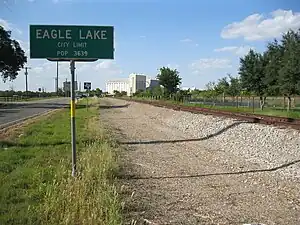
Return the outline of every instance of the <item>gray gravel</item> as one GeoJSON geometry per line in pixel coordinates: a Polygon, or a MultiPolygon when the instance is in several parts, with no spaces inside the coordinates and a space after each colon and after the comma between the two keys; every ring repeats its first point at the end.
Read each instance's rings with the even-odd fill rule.
{"type": "Polygon", "coordinates": [[[297,146],[298,132],[291,130],[283,130],[261,125],[247,124],[227,119],[198,115],[150,106],[145,104],[131,103],[128,107],[125,101],[113,99],[104,99],[100,101],[107,106],[102,107],[100,113],[101,121],[110,128],[118,139],[121,146],[120,156],[121,168],[118,181],[123,188],[120,194],[124,197],[125,224],[133,224],[129,222],[135,219],[137,225],[144,224],[145,219],[153,224],[193,225],[198,224],[222,224],[226,225],[259,223],[271,225],[284,224],[300,224],[300,187],[296,172],[296,167],[284,167],[275,171],[264,170],[291,161],[299,159],[297,146]],[[217,132],[229,126],[225,132],[217,132]],[[106,107],[113,104],[115,107],[106,107]]]}
{"type": "MultiPolygon", "coordinates": [[[[255,163],[259,163],[264,168],[272,168],[280,166],[284,164],[300,160],[300,132],[293,129],[281,129],[277,127],[269,126],[260,124],[246,123],[242,121],[238,121],[233,119],[223,118],[198,114],[194,114],[186,112],[176,112],[169,110],[172,115],[165,119],[165,121],[168,125],[189,134],[192,138],[202,138],[209,135],[218,134],[202,142],[207,147],[214,149],[219,149],[245,158],[245,159],[255,163]]],[[[300,162],[287,167],[289,168],[279,171],[282,175],[286,175],[294,177],[300,178],[300,162]]]]}

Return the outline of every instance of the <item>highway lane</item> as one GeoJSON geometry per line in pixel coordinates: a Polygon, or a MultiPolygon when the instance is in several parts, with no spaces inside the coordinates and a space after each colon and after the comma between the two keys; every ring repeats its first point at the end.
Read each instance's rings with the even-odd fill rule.
{"type": "Polygon", "coordinates": [[[69,98],[56,98],[52,99],[46,99],[42,100],[25,102],[5,103],[5,105],[0,106],[0,127],[1,127],[5,124],[13,122],[17,120],[20,120],[33,115],[43,113],[50,110],[53,110],[68,106],[69,102],[69,98]]]}

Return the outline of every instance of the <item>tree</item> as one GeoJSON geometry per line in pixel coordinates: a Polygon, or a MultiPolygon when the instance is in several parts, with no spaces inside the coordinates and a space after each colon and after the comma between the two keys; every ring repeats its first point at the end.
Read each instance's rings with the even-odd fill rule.
{"type": "Polygon", "coordinates": [[[290,110],[291,106],[291,96],[299,93],[300,81],[300,57],[299,59],[300,51],[300,29],[297,33],[291,30],[283,36],[282,39],[282,46],[284,49],[281,67],[279,71],[279,77],[278,84],[279,82],[281,92],[288,98],[288,106],[287,110],[290,110]]]}
{"type": "Polygon", "coordinates": [[[241,94],[242,86],[241,88],[241,83],[239,77],[234,77],[229,74],[228,73],[229,81],[229,86],[227,90],[227,93],[231,96],[233,97],[238,96],[241,94]]]}
{"type": "Polygon", "coordinates": [[[244,57],[240,59],[240,64],[239,73],[241,81],[242,88],[245,88],[246,91],[252,92],[258,96],[260,97],[260,104],[261,110],[263,110],[265,102],[266,96],[265,97],[267,87],[265,81],[265,67],[266,61],[263,55],[259,53],[258,53],[251,49],[248,54],[244,57]]]}
{"type": "Polygon", "coordinates": [[[121,96],[126,96],[127,94],[127,92],[125,91],[121,91],[120,95],[121,93],[121,96]]]}
{"type": "Polygon", "coordinates": [[[163,88],[159,86],[155,86],[152,90],[153,97],[154,95],[157,99],[157,97],[161,97],[163,94],[163,88]]]}
{"type": "Polygon", "coordinates": [[[223,96],[223,102],[225,102],[225,95],[228,94],[228,90],[230,85],[228,81],[227,82],[227,77],[222,77],[224,78],[219,79],[218,82],[215,87],[216,94],[218,95],[222,94],[223,96]]]}
{"type": "Polygon", "coordinates": [[[278,80],[279,82],[279,71],[281,67],[284,50],[283,46],[279,44],[276,38],[273,42],[269,43],[268,42],[266,53],[265,51],[264,55],[266,62],[265,71],[265,77],[264,81],[267,87],[267,91],[269,95],[279,95],[280,91],[278,80]]]}
{"type": "Polygon", "coordinates": [[[16,79],[18,72],[22,68],[23,68],[25,63],[27,63],[27,58],[25,55],[25,53],[20,46],[20,44],[15,40],[11,39],[11,32],[5,30],[0,24],[0,71],[3,81],[6,82],[8,78],[10,81],[16,79]]]}
{"type": "Polygon", "coordinates": [[[224,78],[219,79],[217,85],[216,83],[215,89],[218,93],[223,94],[221,93],[225,93],[227,92],[230,85],[227,79],[227,77],[222,77],[224,78]]]}
{"type": "Polygon", "coordinates": [[[203,97],[207,98],[211,98],[215,100],[216,96],[217,98],[218,93],[216,91],[216,83],[214,82],[209,82],[205,85],[205,89],[206,89],[203,93],[203,97]]]}
{"type": "Polygon", "coordinates": [[[95,95],[98,97],[100,97],[102,93],[102,90],[100,88],[96,88],[95,91],[95,95]]]}
{"type": "Polygon", "coordinates": [[[179,76],[179,72],[175,69],[173,70],[167,67],[162,67],[161,69],[160,67],[160,72],[157,76],[158,81],[159,79],[159,84],[163,86],[165,90],[165,96],[168,96],[169,94],[173,94],[177,92],[178,91],[178,87],[181,83],[181,79],[179,76]]]}

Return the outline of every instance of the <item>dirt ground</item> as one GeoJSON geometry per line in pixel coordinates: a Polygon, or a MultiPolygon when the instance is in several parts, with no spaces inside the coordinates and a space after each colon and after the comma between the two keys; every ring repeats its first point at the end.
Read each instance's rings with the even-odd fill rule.
{"type": "Polygon", "coordinates": [[[277,225],[281,224],[294,225],[300,224],[300,183],[295,180],[283,179],[275,172],[258,170],[263,170],[263,166],[250,163],[244,159],[217,149],[213,151],[199,141],[190,140],[187,135],[165,124],[162,118],[167,117],[167,113],[162,108],[160,116],[152,112],[150,106],[136,103],[129,103],[122,100],[110,99],[103,99],[100,114],[101,120],[112,129],[123,148],[120,156],[122,169],[119,176],[119,180],[122,186],[122,193],[125,199],[125,205],[124,212],[127,225],[133,220],[138,224],[184,224],[188,225],[197,224],[231,224],[256,224],[277,225]]]}

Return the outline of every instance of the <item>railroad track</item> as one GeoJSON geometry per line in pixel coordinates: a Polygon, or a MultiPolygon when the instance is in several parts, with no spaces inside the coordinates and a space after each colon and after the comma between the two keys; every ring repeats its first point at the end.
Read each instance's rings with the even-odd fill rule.
{"type": "Polygon", "coordinates": [[[176,105],[169,103],[157,101],[152,101],[133,99],[125,99],[129,101],[142,103],[152,105],[154,106],[167,108],[172,109],[178,111],[184,111],[194,113],[199,113],[209,115],[219,116],[236,119],[247,121],[255,123],[259,123],[264,124],[278,126],[282,128],[291,128],[295,129],[300,130],[300,119],[296,119],[285,117],[272,116],[255,114],[235,112],[206,108],[204,108],[193,106],[176,105]]]}

